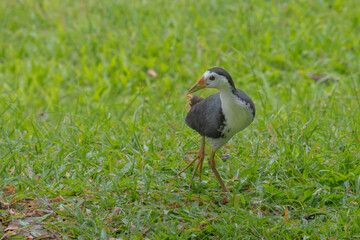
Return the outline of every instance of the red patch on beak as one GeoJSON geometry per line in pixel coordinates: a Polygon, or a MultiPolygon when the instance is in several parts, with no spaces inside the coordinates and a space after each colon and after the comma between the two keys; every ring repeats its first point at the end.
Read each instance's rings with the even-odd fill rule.
{"type": "Polygon", "coordinates": [[[202,79],[196,84],[199,85],[205,85],[204,77],[200,78],[202,79]]]}

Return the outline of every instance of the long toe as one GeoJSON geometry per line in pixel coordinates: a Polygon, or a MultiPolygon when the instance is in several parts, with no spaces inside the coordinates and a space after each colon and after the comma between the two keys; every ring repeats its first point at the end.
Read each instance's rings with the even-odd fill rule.
{"type": "Polygon", "coordinates": [[[199,159],[199,156],[198,156],[194,158],[184,169],[179,172],[178,172],[177,176],[178,176],[186,170],[198,159],[199,159]]]}

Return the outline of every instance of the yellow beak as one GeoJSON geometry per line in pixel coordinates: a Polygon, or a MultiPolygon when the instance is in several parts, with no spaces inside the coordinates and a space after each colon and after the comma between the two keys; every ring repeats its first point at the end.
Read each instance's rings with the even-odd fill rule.
{"type": "Polygon", "coordinates": [[[200,81],[193,87],[188,91],[188,94],[195,92],[206,87],[206,86],[203,76],[200,81]]]}

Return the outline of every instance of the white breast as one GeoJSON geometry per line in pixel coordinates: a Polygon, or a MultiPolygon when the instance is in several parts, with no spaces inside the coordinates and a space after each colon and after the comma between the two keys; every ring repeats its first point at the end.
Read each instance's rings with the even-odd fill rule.
{"type": "Polygon", "coordinates": [[[240,99],[236,96],[232,94],[221,94],[220,96],[222,103],[222,109],[225,116],[226,122],[227,123],[225,127],[229,131],[229,135],[233,136],[236,133],[242,130],[248,126],[250,125],[253,120],[253,115],[252,115],[249,103],[246,102],[240,99]]]}
{"type": "Polygon", "coordinates": [[[208,139],[212,147],[213,151],[215,151],[225,144],[225,143],[229,141],[231,137],[251,124],[253,120],[253,116],[250,109],[249,103],[243,101],[233,94],[220,93],[220,96],[222,104],[222,109],[225,119],[226,124],[222,132],[223,132],[226,138],[219,138],[215,139],[209,138],[208,139]]]}

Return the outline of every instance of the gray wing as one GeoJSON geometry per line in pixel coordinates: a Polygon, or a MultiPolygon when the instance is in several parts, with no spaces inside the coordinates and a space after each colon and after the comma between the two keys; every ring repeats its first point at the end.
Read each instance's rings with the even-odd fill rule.
{"type": "Polygon", "coordinates": [[[248,104],[250,105],[248,105],[251,110],[251,111],[254,119],[256,111],[254,102],[252,100],[245,92],[240,89],[236,89],[236,92],[233,92],[237,97],[248,104]]]}
{"type": "Polygon", "coordinates": [[[193,129],[197,131],[200,135],[213,138],[218,138],[222,136],[222,132],[221,132],[225,125],[225,118],[221,108],[220,92],[213,94],[203,100],[198,102],[192,106],[186,117],[185,121],[188,126],[193,129]]]}

